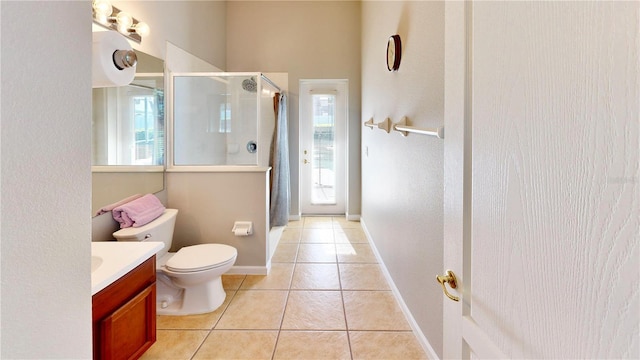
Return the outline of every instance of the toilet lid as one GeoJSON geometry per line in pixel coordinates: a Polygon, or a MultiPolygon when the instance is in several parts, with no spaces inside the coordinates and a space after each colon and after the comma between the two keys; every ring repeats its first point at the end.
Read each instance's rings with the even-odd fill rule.
{"type": "Polygon", "coordinates": [[[222,244],[201,244],[181,248],[177,253],[167,260],[165,265],[168,270],[179,272],[191,272],[204,270],[222,265],[230,261],[234,260],[237,255],[237,250],[233,247],[222,244]]]}

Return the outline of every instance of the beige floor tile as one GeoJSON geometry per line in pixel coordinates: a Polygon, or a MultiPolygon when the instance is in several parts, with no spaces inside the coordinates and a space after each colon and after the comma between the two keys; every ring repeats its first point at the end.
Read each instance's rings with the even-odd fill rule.
{"type": "Polygon", "coordinates": [[[368,240],[363,230],[362,229],[348,228],[343,229],[334,229],[334,239],[337,244],[343,243],[344,244],[354,244],[361,243],[368,244],[368,240]]]}
{"type": "Polygon", "coordinates": [[[142,355],[141,359],[169,359],[173,360],[184,359],[190,359],[197,350],[209,332],[197,330],[157,330],[157,339],[155,344],[142,355]]]}
{"type": "Polygon", "coordinates": [[[286,228],[283,232],[280,238],[280,244],[285,243],[296,243],[300,242],[300,240],[302,232],[302,228],[286,228]]]}
{"type": "Polygon", "coordinates": [[[331,217],[323,217],[319,216],[317,217],[305,217],[304,224],[304,228],[306,229],[315,228],[332,229],[333,227],[333,222],[331,217]]]}
{"type": "Polygon", "coordinates": [[[226,290],[227,295],[222,305],[217,309],[215,311],[203,314],[180,316],[158,315],[156,325],[157,329],[194,329],[209,330],[213,328],[224,312],[234,296],[236,292],[234,291],[226,290]]]}
{"type": "Polygon", "coordinates": [[[338,272],[338,268],[336,264],[310,263],[299,263],[295,266],[291,288],[291,289],[304,290],[302,289],[315,290],[340,290],[340,281],[338,272]]]}
{"type": "Polygon", "coordinates": [[[338,291],[291,291],[287,303],[282,329],[295,330],[346,330],[343,306],[341,293],[338,291]]]}
{"type": "Polygon", "coordinates": [[[350,331],[350,337],[353,359],[372,360],[378,359],[383,360],[420,360],[428,358],[412,332],[366,332],[350,331]]]}
{"type": "Polygon", "coordinates": [[[336,250],[337,254],[338,262],[343,263],[378,263],[374,253],[369,244],[336,244],[336,250]]]}
{"type": "Polygon", "coordinates": [[[289,289],[291,282],[294,267],[294,263],[273,263],[269,275],[247,275],[240,288],[244,290],[251,289],[260,289],[267,290],[265,289],[278,290],[285,290],[289,289]]]}
{"type": "Polygon", "coordinates": [[[246,275],[228,274],[226,275],[222,275],[222,279],[223,287],[226,290],[238,290],[243,280],[245,279],[246,275]]]}
{"type": "Polygon", "coordinates": [[[208,314],[185,316],[157,316],[158,342],[144,354],[143,359],[269,359],[308,359],[350,359],[353,353],[353,359],[427,359],[426,355],[418,343],[392,293],[359,222],[346,221],[343,217],[306,217],[288,224],[272,259],[272,269],[269,276],[223,275],[223,285],[228,295],[220,309],[208,314]]]}
{"type": "Polygon", "coordinates": [[[300,220],[289,221],[287,225],[287,229],[298,228],[302,228],[304,224],[304,218],[303,218],[300,220]]]}
{"type": "Polygon", "coordinates": [[[336,263],[336,249],[334,244],[300,244],[297,257],[297,262],[309,262],[332,263],[336,263]]]}
{"type": "Polygon", "coordinates": [[[343,359],[351,359],[348,341],[347,332],[340,331],[326,332],[304,331],[281,331],[276,348],[274,359],[281,360],[287,359],[298,360],[303,359],[307,360],[326,359],[336,360],[343,359]]]}
{"type": "Polygon", "coordinates": [[[291,263],[295,262],[298,250],[298,243],[280,243],[276,249],[272,258],[272,263],[291,263]]]}
{"type": "Polygon", "coordinates": [[[339,264],[341,285],[343,290],[390,290],[390,288],[379,265],[377,264],[339,264]]]}
{"type": "Polygon", "coordinates": [[[324,229],[306,228],[302,230],[301,243],[327,243],[334,244],[334,238],[333,229],[324,229]]]}
{"type": "Polygon", "coordinates": [[[344,217],[333,217],[332,219],[333,223],[333,227],[336,229],[340,228],[345,229],[349,229],[354,228],[361,229],[361,225],[359,221],[350,221],[348,220],[344,217]]]}
{"type": "Polygon", "coordinates": [[[349,330],[411,330],[408,323],[405,318],[391,291],[343,291],[344,304],[347,322],[349,330]]]}
{"type": "Polygon", "coordinates": [[[278,331],[252,331],[230,330],[213,330],[204,342],[196,354],[193,359],[220,360],[224,359],[233,360],[259,360],[263,359],[268,360],[272,358],[275,347],[278,331]]]}
{"type": "Polygon", "coordinates": [[[288,291],[268,290],[239,290],[234,297],[214,329],[278,329],[280,326],[285,306],[288,291]]]}

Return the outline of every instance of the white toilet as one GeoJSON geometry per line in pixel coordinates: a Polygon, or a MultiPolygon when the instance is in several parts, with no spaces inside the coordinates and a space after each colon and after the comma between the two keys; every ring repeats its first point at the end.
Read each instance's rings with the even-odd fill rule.
{"type": "Polygon", "coordinates": [[[221,275],[230,269],[235,262],[237,255],[237,250],[233,247],[221,244],[203,244],[184,247],[174,254],[168,252],[171,247],[175,223],[178,210],[174,209],[166,209],[162,215],[150,223],[140,227],[122,229],[112,234],[119,241],[154,241],[163,242],[166,246],[156,255],[157,287],[157,315],[181,315],[200,314],[215,311],[224,301],[226,294],[223,289],[221,275]]]}

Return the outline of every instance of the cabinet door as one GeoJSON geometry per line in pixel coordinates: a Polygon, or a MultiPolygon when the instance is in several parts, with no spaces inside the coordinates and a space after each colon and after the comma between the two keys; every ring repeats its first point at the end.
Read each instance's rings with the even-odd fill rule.
{"type": "Polygon", "coordinates": [[[156,341],[156,319],[155,315],[156,297],[156,289],[154,283],[128,302],[100,322],[102,350],[101,359],[137,359],[156,341]]]}

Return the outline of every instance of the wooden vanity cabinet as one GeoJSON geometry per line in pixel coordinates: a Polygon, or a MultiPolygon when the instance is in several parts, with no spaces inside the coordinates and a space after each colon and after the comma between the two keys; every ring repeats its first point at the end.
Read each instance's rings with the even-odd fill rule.
{"type": "Polygon", "coordinates": [[[156,259],[155,255],[122,277],[93,296],[93,355],[94,359],[110,360],[115,359],[138,359],[156,340],[156,271],[155,267],[156,259]]]}

